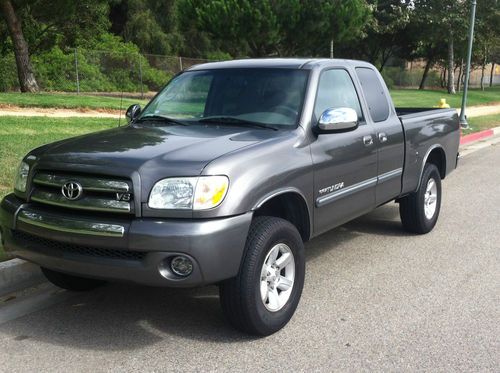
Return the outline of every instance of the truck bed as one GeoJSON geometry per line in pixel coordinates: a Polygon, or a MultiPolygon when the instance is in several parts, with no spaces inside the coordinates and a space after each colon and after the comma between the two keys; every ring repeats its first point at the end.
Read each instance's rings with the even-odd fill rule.
{"type": "Polygon", "coordinates": [[[456,165],[456,158],[458,153],[459,139],[459,126],[458,115],[456,109],[424,108],[396,108],[396,112],[401,122],[404,131],[406,147],[405,162],[402,190],[403,194],[415,191],[418,185],[425,161],[429,151],[437,147],[443,150],[442,154],[446,163],[446,169],[442,176],[444,178],[456,165]]]}

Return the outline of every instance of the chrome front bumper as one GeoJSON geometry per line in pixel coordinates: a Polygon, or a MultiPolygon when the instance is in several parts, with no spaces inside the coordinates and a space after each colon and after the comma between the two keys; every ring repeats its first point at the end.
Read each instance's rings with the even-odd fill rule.
{"type": "Polygon", "coordinates": [[[71,218],[63,218],[53,214],[36,212],[28,209],[21,209],[17,215],[17,220],[26,224],[31,225],[49,230],[60,232],[97,236],[114,237],[123,237],[125,233],[125,228],[123,225],[106,223],[98,223],[86,220],[71,218]]]}
{"type": "Polygon", "coordinates": [[[110,280],[127,281],[156,286],[196,286],[215,283],[233,277],[238,273],[247,235],[252,218],[252,213],[216,219],[173,219],[104,217],[92,219],[88,214],[77,215],[73,212],[63,213],[64,210],[24,203],[12,194],[2,200],[0,208],[0,225],[3,235],[5,249],[13,255],[33,262],[50,269],[80,276],[110,280]],[[177,255],[185,255],[193,259],[195,269],[192,275],[181,279],[161,271],[170,258],[177,255]]]}

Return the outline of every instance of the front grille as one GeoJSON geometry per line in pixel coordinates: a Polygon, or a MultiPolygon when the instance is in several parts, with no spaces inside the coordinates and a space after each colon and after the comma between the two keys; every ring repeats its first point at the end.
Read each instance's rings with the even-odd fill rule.
{"type": "Polygon", "coordinates": [[[15,229],[12,233],[13,239],[19,244],[34,245],[28,248],[34,251],[44,252],[49,255],[53,255],[54,251],[60,254],[68,253],[73,254],[91,257],[97,257],[115,259],[130,260],[139,261],[144,259],[146,253],[143,252],[120,250],[105,248],[90,247],[86,246],[70,244],[52,240],[32,235],[15,229]]]}
{"type": "Polygon", "coordinates": [[[60,207],[67,209],[74,209],[86,211],[133,214],[134,210],[132,184],[129,180],[125,180],[116,178],[100,177],[78,174],[67,174],[44,171],[38,171],[33,178],[33,185],[30,197],[33,202],[60,207]]]}

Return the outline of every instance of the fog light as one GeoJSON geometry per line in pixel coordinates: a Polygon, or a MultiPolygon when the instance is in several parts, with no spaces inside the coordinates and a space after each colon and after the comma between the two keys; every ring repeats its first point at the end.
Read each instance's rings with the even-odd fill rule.
{"type": "Polygon", "coordinates": [[[193,264],[191,260],[187,257],[183,256],[176,256],[171,260],[170,267],[171,265],[172,272],[179,276],[185,277],[190,275],[192,273],[193,269],[193,264]]]}

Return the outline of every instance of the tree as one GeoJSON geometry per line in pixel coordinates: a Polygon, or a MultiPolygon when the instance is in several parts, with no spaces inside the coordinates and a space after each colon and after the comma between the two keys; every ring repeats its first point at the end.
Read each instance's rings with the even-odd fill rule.
{"type": "Polygon", "coordinates": [[[425,67],[420,81],[419,88],[421,90],[425,88],[430,69],[440,60],[444,58],[443,50],[446,50],[446,43],[432,31],[431,25],[424,26],[425,24],[419,16],[419,13],[416,9],[411,12],[411,19],[408,25],[405,33],[406,37],[406,45],[402,45],[402,50],[401,55],[409,60],[420,59],[425,59],[425,67]]]}
{"type": "Polygon", "coordinates": [[[360,59],[367,60],[378,67],[381,72],[392,57],[398,57],[407,58],[414,47],[411,42],[412,38],[407,32],[411,17],[412,5],[411,1],[401,0],[369,0],[368,3],[372,10],[372,17],[366,25],[366,38],[357,38],[350,43],[346,43],[342,53],[360,59]]]}
{"type": "Polygon", "coordinates": [[[212,47],[216,49],[223,49],[234,57],[248,56],[253,57],[260,57],[276,53],[276,46],[278,42],[278,24],[276,15],[273,10],[271,2],[267,0],[220,0],[216,1],[194,0],[184,0],[179,3],[179,8],[186,8],[181,12],[181,16],[189,17],[181,21],[182,25],[191,24],[197,32],[209,35],[212,47]]]}
{"type": "Polygon", "coordinates": [[[68,0],[15,0],[18,5],[24,28],[25,36],[30,47],[31,54],[48,50],[57,45],[63,50],[76,47],[82,47],[90,45],[110,28],[109,17],[109,7],[108,0],[80,0],[76,1],[68,0]]]}
{"type": "Polygon", "coordinates": [[[34,75],[30,59],[29,49],[23,33],[22,26],[11,1],[9,0],[0,0],[0,9],[5,19],[8,26],[10,36],[13,43],[19,81],[21,92],[36,92],[39,90],[37,82],[34,75]]]}
{"type": "Polygon", "coordinates": [[[365,0],[352,0],[348,2],[341,0],[218,0],[209,2],[202,0],[181,0],[178,7],[180,28],[184,36],[188,36],[186,45],[201,45],[197,37],[203,40],[210,39],[204,46],[228,52],[234,57],[245,56],[255,57],[272,56],[329,56],[330,41],[333,40],[336,52],[341,51],[343,44],[364,36],[364,29],[371,16],[371,9],[365,0]]]}
{"type": "Polygon", "coordinates": [[[330,55],[330,43],[333,42],[334,50],[334,55],[343,54],[347,44],[366,37],[365,30],[372,17],[372,9],[365,0],[353,0],[349,1],[337,0],[280,0],[274,2],[274,8],[279,21],[280,31],[279,54],[285,56],[319,56],[326,57],[330,55]]]}
{"type": "Polygon", "coordinates": [[[109,17],[111,22],[111,31],[115,34],[123,37],[126,42],[132,42],[136,44],[143,53],[158,54],[166,55],[176,53],[180,46],[180,36],[177,31],[177,25],[176,0],[111,0],[111,5],[109,17]]]}
{"type": "Polygon", "coordinates": [[[20,87],[22,92],[35,92],[39,90],[31,60],[31,54],[51,49],[56,45],[66,50],[72,47],[89,44],[109,28],[108,13],[108,0],[81,0],[77,1],[65,0],[0,0],[0,10],[7,23],[13,45],[2,44],[2,54],[7,53],[10,47],[14,50],[20,87]]]}
{"type": "Polygon", "coordinates": [[[468,7],[468,1],[462,0],[414,0],[415,5],[414,20],[421,32],[418,34],[426,45],[437,45],[442,43],[446,43],[448,80],[447,85],[448,93],[455,94],[454,76],[455,64],[455,46],[457,41],[466,39],[468,7]]]}
{"type": "Polygon", "coordinates": [[[490,73],[490,86],[492,83],[493,66],[495,62],[493,57],[496,49],[500,47],[500,15],[499,0],[482,0],[477,7],[476,24],[475,41],[476,45],[474,51],[474,62],[481,67],[481,80],[480,85],[482,90],[484,90],[484,83],[486,67],[487,63],[492,63],[492,69],[490,73]]]}

